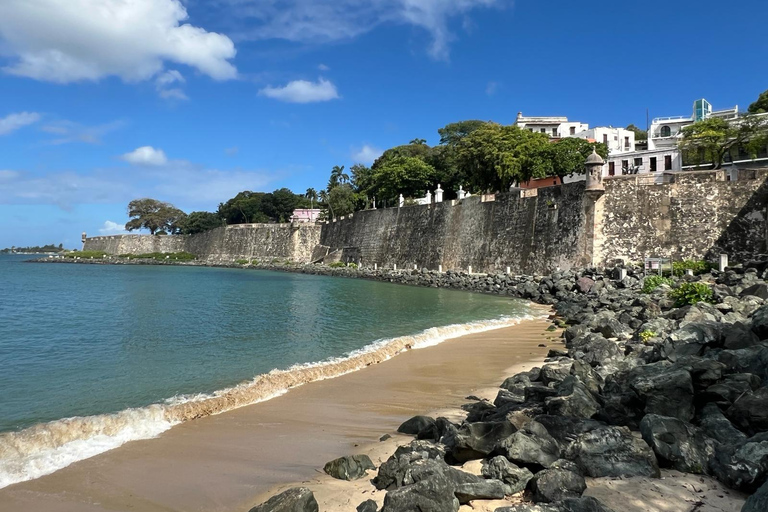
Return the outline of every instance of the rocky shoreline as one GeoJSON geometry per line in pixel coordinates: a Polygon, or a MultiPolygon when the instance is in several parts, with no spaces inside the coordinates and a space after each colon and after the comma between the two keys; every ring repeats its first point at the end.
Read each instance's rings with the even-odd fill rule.
{"type": "MultiPolygon", "coordinates": [[[[661,468],[714,477],[731,489],[751,494],[741,512],[768,511],[768,284],[768,260],[692,276],[682,276],[643,293],[646,277],[641,270],[631,268],[620,282],[618,269],[607,273],[596,270],[560,271],[544,277],[431,272],[424,270],[402,271],[264,264],[253,268],[371,279],[413,285],[449,288],[511,296],[554,307],[557,323],[564,327],[565,350],[551,349],[546,364],[504,380],[494,401],[476,400],[466,404],[467,419],[457,424],[445,418],[416,417],[402,424],[399,431],[417,437],[412,443],[399,447],[393,456],[377,468],[368,459],[355,455],[327,463],[326,472],[341,479],[363,478],[369,470],[377,472],[371,484],[387,493],[380,512],[421,511],[457,511],[462,504],[522,493],[525,502],[495,509],[499,512],[605,512],[611,510],[593,497],[583,497],[586,477],[659,477],[661,468]],[[712,291],[710,301],[684,305],[670,298],[670,291],[696,281],[712,291]],[[462,471],[456,467],[471,460],[482,461],[482,476],[462,471]]],[[[275,496],[250,512],[318,511],[318,505],[308,488],[295,488],[275,496]]],[[[374,501],[361,502],[358,511],[379,511],[374,501]]]]}

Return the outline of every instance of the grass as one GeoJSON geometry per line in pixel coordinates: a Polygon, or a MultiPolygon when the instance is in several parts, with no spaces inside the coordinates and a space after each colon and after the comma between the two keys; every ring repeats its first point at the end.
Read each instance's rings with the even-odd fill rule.
{"type": "Polygon", "coordinates": [[[157,252],[152,253],[134,254],[123,254],[118,257],[128,259],[152,259],[158,261],[164,261],[168,260],[179,261],[191,261],[196,259],[196,255],[186,252],[169,253],[157,252]]]}
{"type": "Polygon", "coordinates": [[[100,259],[106,257],[107,253],[103,251],[74,251],[62,254],[63,257],[70,258],[74,258],[89,259],[91,258],[96,259],[100,259]]]}

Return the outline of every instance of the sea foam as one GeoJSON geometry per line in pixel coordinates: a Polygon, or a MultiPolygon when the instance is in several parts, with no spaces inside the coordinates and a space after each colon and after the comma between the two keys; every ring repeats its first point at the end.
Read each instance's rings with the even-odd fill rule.
{"type": "Polygon", "coordinates": [[[511,326],[536,317],[528,315],[521,317],[510,317],[430,328],[416,334],[377,341],[344,356],[313,363],[301,364],[259,375],[249,381],[208,394],[185,395],[168,398],[164,403],[129,409],[111,414],[68,418],[37,425],[20,431],[0,434],[0,488],[16,483],[34,479],[54,472],[80,460],[86,459],[120,446],[130,441],[153,438],[178,424],[194,419],[217,414],[277,397],[298,386],[308,383],[337,377],[387,360],[404,351],[434,346],[446,340],[470,334],[511,326]]]}

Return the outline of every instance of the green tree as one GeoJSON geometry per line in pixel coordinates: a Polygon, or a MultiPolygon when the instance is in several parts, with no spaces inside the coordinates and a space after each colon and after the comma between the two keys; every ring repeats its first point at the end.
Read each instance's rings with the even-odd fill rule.
{"type": "Polygon", "coordinates": [[[153,236],[158,232],[177,233],[184,218],[186,216],[184,212],[168,203],[149,198],[143,198],[131,201],[128,206],[128,216],[132,218],[125,226],[125,230],[132,231],[142,229],[148,229],[153,236]]]}
{"type": "Polygon", "coordinates": [[[350,168],[351,176],[350,182],[356,192],[364,195],[368,195],[373,185],[373,170],[369,167],[363,164],[357,163],[350,168]]]}
{"type": "Polygon", "coordinates": [[[635,133],[635,139],[636,141],[643,140],[647,140],[647,131],[641,129],[633,124],[631,124],[626,127],[626,129],[635,133]]]}
{"type": "Polygon", "coordinates": [[[381,199],[393,199],[402,194],[407,197],[421,196],[436,183],[436,170],[420,158],[404,156],[397,156],[389,160],[375,170],[373,179],[374,185],[372,192],[381,199]]]}
{"type": "Polygon", "coordinates": [[[345,166],[334,166],[331,171],[331,172],[327,188],[329,192],[334,188],[341,184],[345,183],[349,181],[349,176],[344,172],[345,166]]]}
{"type": "Polygon", "coordinates": [[[562,177],[585,173],[585,160],[592,152],[594,148],[601,157],[606,159],[609,153],[607,145],[603,143],[591,143],[584,139],[570,137],[559,140],[550,144],[551,169],[544,176],[559,176],[562,184],[562,177]]]}
{"type": "Polygon", "coordinates": [[[409,143],[409,145],[426,145],[426,139],[417,138],[412,140],[409,143]]]}
{"type": "Polygon", "coordinates": [[[224,220],[217,214],[204,211],[197,211],[189,213],[181,224],[181,234],[195,234],[211,230],[220,227],[224,225],[224,220]]]}
{"type": "Polygon", "coordinates": [[[754,157],[760,148],[765,147],[768,137],[768,120],[764,116],[748,115],[730,122],[720,118],[711,117],[697,122],[682,129],[683,138],[679,145],[685,159],[697,165],[704,164],[710,164],[713,169],[719,169],[732,148],[742,148],[754,157]]]}
{"type": "Polygon", "coordinates": [[[268,222],[270,218],[262,212],[262,203],[266,194],[262,192],[243,191],[238,194],[224,203],[220,203],[218,209],[218,215],[225,220],[227,224],[259,223],[268,222]]]}
{"type": "Polygon", "coordinates": [[[485,121],[475,120],[466,120],[448,124],[442,128],[438,129],[438,133],[440,136],[440,144],[442,145],[455,146],[465,137],[487,123],[485,121]]]}
{"type": "Polygon", "coordinates": [[[262,201],[261,208],[262,212],[273,221],[280,222],[287,222],[293,214],[293,211],[303,205],[304,198],[295,194],[289,189],[285,188],[281,188],[265,195],[262,201]]]}
{"type": "Polygon", "coordinates": [[[357,204],[357,197],[351,185],[347,183],[343,183],[330,190],[327,195],[327,202],[333,216],[340,216],[347,215],[354,212],[357,204]]]}
{"type": "Polygon", "coordinates": [[[768,89],[760,94],[756,101],[749,105],[748,110],[749,113],[753,114],[768,113],[768,89]]]}

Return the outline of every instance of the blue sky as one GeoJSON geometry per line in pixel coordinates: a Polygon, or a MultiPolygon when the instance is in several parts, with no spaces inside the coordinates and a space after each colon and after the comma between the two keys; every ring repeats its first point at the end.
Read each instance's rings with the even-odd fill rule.
{"type": "Polygon", "coordinates": [[[768,87],[764,25],[768,9],[763,0],[743,0],[727,4],[707,0],[647,1],[643,2],[496,0],[47,0],[1,0],[0,15],[0,246],[58,243],[79,248],[79,234],[115,234],[126,221],[126,202],[141,196],[169,201],[186,211],[212,209],[241,190],[271,190],[286,186],[297,192],[324,187],[331,166],[370,163],[381,150],[420,137],[436,145],[438,128],[463,118],[512,123],[518,110],[527,115],[561,115],[593,125],[645,125],[647,107],[651,116],[688,115],[695,98],[706,97],[716,108],[745,107],[768,87]]]}

